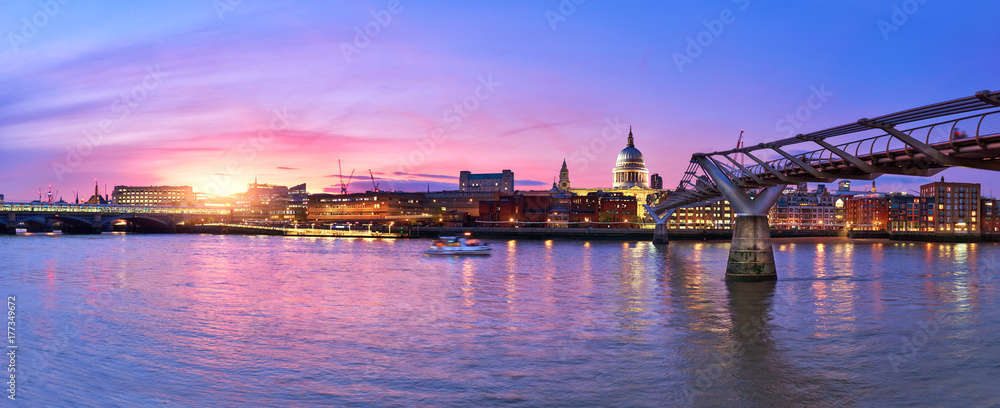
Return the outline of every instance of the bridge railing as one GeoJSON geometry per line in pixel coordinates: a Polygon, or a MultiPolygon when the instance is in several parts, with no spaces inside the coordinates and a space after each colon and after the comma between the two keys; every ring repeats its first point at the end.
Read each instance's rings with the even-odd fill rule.
{"type": "Polygon", "coordinates": [[[0,212],[43,212],[47,213],[56,212],[97,213],[133,213],[156,214],[186,214],[209,215],[229,215],[230,209],[195,207],[171,207],[149,206],[119,205],[82,204],[30,203],[23,203],[9,202],[0,204],[0,212]]]}
{"type": "MultiPolygon", "coordinates": [[[[938,150],[960,151],[958,143],[964,141],[974,141],[981,147],[986,148],[984,138],[1000,135],[1000,111],[996,111],[925,125],[901,132],[938,150]]],[[[878,135],[834,145],[837,148],[862,160],[873,161],[880,157],[887,158],[891,161],[904,155],[912,156],[917,154],[917,150],[902,140],[888,133],[878,135]]],[[[793,155],[808,165],[821,170],[825,166],[832,167],[844,160],[829,149],[822,148],[793,155]]],[[[784,157],[780,157],[763,162],[778,171],[800,169],[799,165],[784,157]]],[[[759,176],[769,176],[770,172],[759,164],[746,166],[750,173],[759,176]]],[[[748,152],[769,148],[757,146],[743,149],[748,152]]],[[[729,173],[739,177],[747,177],[741,171],[729,173]]],[[[726,154],[723,152],[708,154],[709,156],[726,154]]],[[[803,140],[798,143],[808,142],[803,140]]]]}
{"type": "Polygon", "coordinates": [[[715,163],[734,183],[744,187],[788,182],[827,180],[833,178],[864,178],[885,173],[917,175],[921,169],[959,166],[997,170],[998,165],[989,160],[966,159],[964,154],[1000,147],[1000,92],[981,91],[972,96],[906,110],[772,142],[723,151],[695,154],[677,189],[652,207],[656,212],[695,204],[722,195],[714,184],[696,184],[705,180],[705,173],[694,158],[704,157],[715,163]],[[825,139],[845,135],[854,135],[862,138],[837,144],[826,144],[825,139]],[[792,151],[784,147],[803,143],[821,148],[802,152],[792,151]],[[753,160],[749,165],[729,165],[739,153],[753,160]],[[780,157],[770,159],[760,156],[761,151],[771,151],[780,157]],[[932,124],[922,124],[947,117],[953,118],[932,124]],[[896,129],[902,125],[917,126],[906,130],[896,129]],[[975,111],[971,116],[955,117],[975,111]],[[923,161],[915,166],[913,160],[923,161]]]}

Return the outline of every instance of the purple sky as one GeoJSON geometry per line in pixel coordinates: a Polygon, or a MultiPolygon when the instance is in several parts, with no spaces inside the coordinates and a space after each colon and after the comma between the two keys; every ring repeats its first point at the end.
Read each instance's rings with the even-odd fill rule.
{"type": "MultiPolygon", "coordinates": [[[[345,174],[356,169],[351,191],[370,189],[369,168],[385,190],[456,189],[458,171],[491,172],[513,169],[519,189],[547,188],[566,157],[574,187],[605,187],[611,185],[611,171],[630,124],[651,173],[662,174],[666,186],[674,188],[692,153],[733,147],[741,128],[749,145],[922,105],[998,89],[998,34],[987,17],[1000,15],[1000,4],[985,2],[955,6],[945,2],[896,1],[800,2],[717,1],[713,2],[557,0],[487,2],[399,1],[292,2],[248,0],[175,1],[163,6],[138,2],[20,1],[0,0],[0,22],[5,40],[0,48],[0,190],[9,202],[36,199],[38,186],[50,185],[69,201],[75,189],[88,196],[95,178],[110,185],[190,185],[200,192],[232,194],[254,181],[291,185],[307,182],[311,193],[338,188],[337,158],[342,160],[345,174]],[[780,121],[807,103],[819,89],[824,99],[796,129],[780,121]]],[[[981,181],[987,194],[1000,186],[994,174],[953,168],[942,174],[949,180],[981,181]]],[[[906,191],[930,180],[887,176],[879,179],[879,187],[906,191]]]]}

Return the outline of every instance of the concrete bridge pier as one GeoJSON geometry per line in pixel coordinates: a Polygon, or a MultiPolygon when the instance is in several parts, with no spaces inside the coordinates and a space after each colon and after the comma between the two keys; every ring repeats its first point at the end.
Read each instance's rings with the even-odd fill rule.
{"type": "Polygon", "coordinates": [[[726,281],[771,281],[776,280],[777,276],[767,215],[737,215],[733,230],[733,236],[727,265],[726,276],[726,281]]]}
{"type": "Polygon", "coordinates": [[[702,156],[697,158],[699,165],[703,168],[730,203],[737,215],[733,230],[733,235],[726,272],[726,280],[738,282],[776,281],[777,276],[767,214],[769,210],[781,195],[785,185],[768,186],[753,198],[735,184],[725,172],[712,159],[702,156]]]}
{"type": "Polygon", "coordinates": [[[649,215],[654,219],[655,223],[653,241],[654,244],[669,244],[667,222],[668,218],[672,215],[675,210],[673,209],[669,210],[664,214],[662,216],[657,214],[649,205],[644,205],[649,215]]]}
{"type": "Polygon", "coordinates": [[[104,226],[102,222],[102,218],[101,214],[94,214],[93,221],[91,225],[90,232],[92,234],[101,234],[104,228],[104,226]]]}
{"type": "Polygon", "coordinates": [[[654,229],[653,244],[669,244],[667,224],[663,223],[656,223],[654,229]]]}

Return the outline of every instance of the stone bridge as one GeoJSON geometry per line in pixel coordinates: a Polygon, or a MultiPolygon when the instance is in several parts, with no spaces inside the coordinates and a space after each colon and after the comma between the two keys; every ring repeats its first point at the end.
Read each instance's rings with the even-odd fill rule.
{"type": "Polygon", "coordinates": [[[193,222],[228,222],[231,217],[230,210],[198,207],[170,207],[114,205],[69,204],[61,203],[6,203],[0,204],[0,223],[7,234],[15,234],[17,228],[44,230],[60,223],[65,233],[99,233],[105,230],[110,230],[113,224],[124,221],[134,230],[142,232],[172,232],[178,224],[193,222]]]}

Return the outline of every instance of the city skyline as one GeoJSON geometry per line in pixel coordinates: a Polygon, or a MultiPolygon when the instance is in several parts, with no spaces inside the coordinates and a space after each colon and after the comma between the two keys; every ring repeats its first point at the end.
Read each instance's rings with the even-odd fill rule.
{"type": "MultiPolygon", "coordinates": [[[[38,186],[53,185],[68,202],[70,190],[88,191],[94,177],[111,185],[191,185],[196,191],[226,195],[242,191],[256,177],[269,184],[309,184],[316,193],[340,191],[336,159],[344,162],[344,176],[355,170],[352,193],[371,188],[366,172],[371,168],[382,188],[411,191],[457,187],[458,171],[491,172],[513,169],[518,189],[547,189],[565,157],[574,186],[611,187],[611,170],[631,125],[650,172],[662,175],[665,188],[674,188],[692,153],[733,148],[741,128],[749,145],[973,93],[993,86],[990,67],[1000,58],[987,52],[995,37],[986,26],[968,23],[998,10],[992,5],[959,10],[940,4],[913,1],[827,5],[773,5],[733,0],[707,5],[557,1],[478,6],[404,2],[350,2],[335,9],[321,3],[281,6],[225,1],[149,5],[115,2],[96,5],[53,1],[0,3],[5,42],[0,50],[5,66],[0,77],[9,86],[0,92],[0,137],[5,151],[0,192],[10,202],[36,199],[38,186]],[[115,31],[92,22],[111,20],[115,31]]],[[[982,182],[984,195],[1000,185],[979,171],[955,168],[942,174],[948,179],[982,182]]],[[[937,178],[883,176],[875,184],[902,192],[937,178]]]]}

